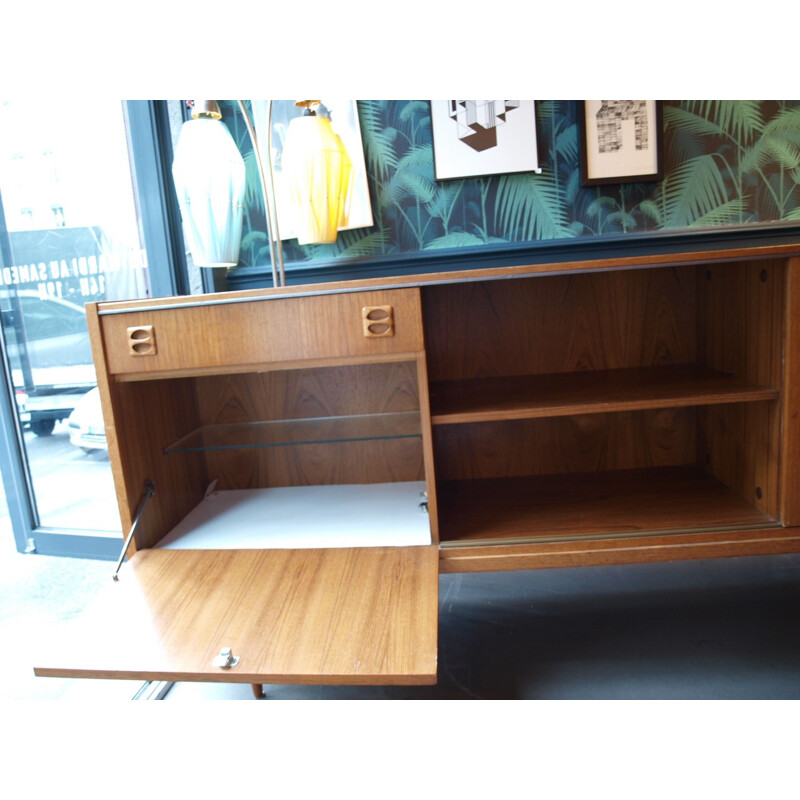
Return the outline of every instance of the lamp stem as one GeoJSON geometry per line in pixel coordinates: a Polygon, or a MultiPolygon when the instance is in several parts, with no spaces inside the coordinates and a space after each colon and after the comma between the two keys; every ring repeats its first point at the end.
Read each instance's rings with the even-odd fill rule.
{"type": "Polygon", "coordinates": [[[264,164],[253,123],[243,100],[238,100],[238,104],[246,125],[253,147],[256,158],[260,183],[264,197],[273,283],[274,287],[285,286],[285,276],[282,243],[280,237],[274,183],[274,173],[271,155],[272,116],[272,101],[267,101],[268,112],[266,153],[269,179],[265,175],[264,164]]]}

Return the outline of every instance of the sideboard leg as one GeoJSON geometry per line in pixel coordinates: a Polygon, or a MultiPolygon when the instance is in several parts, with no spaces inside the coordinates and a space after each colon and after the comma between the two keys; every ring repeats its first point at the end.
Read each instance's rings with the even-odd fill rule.
{"type": "Polygon", "coordinates": [[[251,684],[254,697],[257,699],[263,699],[264,697],[263,685],[256,683],[251,684]]]}

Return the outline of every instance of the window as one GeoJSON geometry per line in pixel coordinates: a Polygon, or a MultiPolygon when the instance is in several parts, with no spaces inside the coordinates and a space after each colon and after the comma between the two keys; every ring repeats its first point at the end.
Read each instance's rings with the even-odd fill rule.
{"type": "Polygon", "coordinates": [[[0,104],[0,308],[5,355],[7,411],[3,426],[5,442],[3,472],[18,548],[106,557],[119,551],[120,523],[99,405],[84,308],[88,301],[143,297],[152,294],[147,252],[154,247],[161,273],[155,282],[163,294],[175,292],[174,261],[162,253],[181,253],[182,243],[174,242],[163,210],[170,202],[152,194],[153,185],[164,186],[163,176],[152,175],[156,166],[165,163],[158,151],[158,136],[141,134],[154,128],[153,103],[95,100],[75,115],[72,100],[14,101],[0,104]],[[129,144],[132,129],[136,130],[144,168],[139,170],[129,144]],[[145,194],[136,194],[142,175],[147,184],[145,194]],[[103,542],[86,552],[88,539],[103,542]],[[152,205],[158,206],[158,223],[153,223],[152,205]],[[60,535],[67,544],[49,546],[60,535]],[[79,539],[84,550],[72,552],[79,539]]]}

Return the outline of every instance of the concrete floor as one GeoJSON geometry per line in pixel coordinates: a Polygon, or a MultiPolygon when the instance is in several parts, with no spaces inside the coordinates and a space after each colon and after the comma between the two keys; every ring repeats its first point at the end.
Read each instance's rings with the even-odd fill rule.
{"type": "MultiPolygon", "coordinates": [[[[678,563],[442,576],[440,582],[439,684],[434,687],[328,687],[266,686],[269,699],[800,699],[800,554],[678,563]]],[[[142,686],[138,681],[96,681],[38,678],[32,675],[30,651],[56,625],[76,615],[110,579],[113,563],[18,554],[6,519],[0,526],[0,638],[7,650],[0,662],[0,699],[127,700],[142,686]]],[[[249,684],[175,683],[166,700],[253,699],[249,684]]]]}

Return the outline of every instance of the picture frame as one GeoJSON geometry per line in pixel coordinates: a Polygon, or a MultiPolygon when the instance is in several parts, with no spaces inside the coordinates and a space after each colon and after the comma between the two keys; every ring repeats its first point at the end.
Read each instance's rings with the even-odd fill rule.
{"type": "MultiPolygon", "coordinates": [[[[351,184],[346,224],[340,227],[340,231],[374,226],[374,222],[367,176],[367,170],[357,104],[356,100],[328,100],[322,101],[317,113],[330,118],[332,128],[340,137],[352,162],[351,184]]],[[[273,100],[270,114],[265,100],[252,100],[251,104],[255,127],[260,141],[268,142],[268,119],[271,118],[271,145],[279,231],[282,240],[296,238],[296,232],[292,229],[291,218],[286,209],[291,206],[284,197],[285,193],[282,165],[282,156],[287,132],[292,119],[303,115],[304,109],[297,106],[294,100],[273,100]]]]}
{"type": "Polygon", "coordinates": [[[536,134],[536,117],[535,100],[430,100],[435,180],[445,180],[522,172],[540,172],[536,134]]]}
{"type": "Polygon", "coordinates": [[[663,111],[661,101],[649,100],[587,100],[579,102],[579,124],[581,147],[581,177],[583,186],[634,182],[658,181],[663,178],[663,111]]]}

